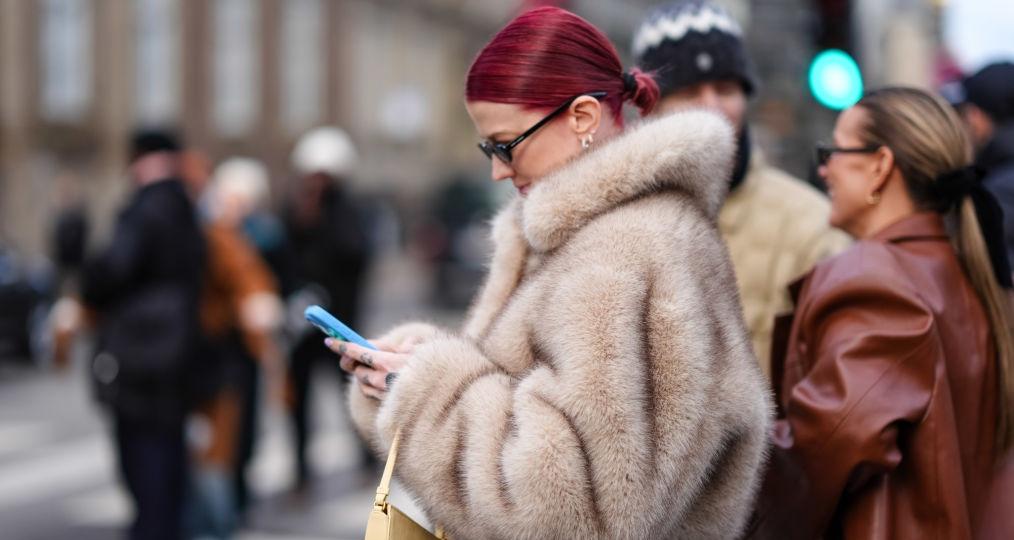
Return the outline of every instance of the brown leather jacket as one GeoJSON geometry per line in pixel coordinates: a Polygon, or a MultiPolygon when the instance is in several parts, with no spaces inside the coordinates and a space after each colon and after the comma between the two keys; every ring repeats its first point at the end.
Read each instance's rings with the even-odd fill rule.
{"type": "Polygon", "coordinates": [[[904,219],[821,264],[793,287],[796,313],[779,321],[775,341],[773,378],[779,412],[767,477],[759,497],[751,536],[767,538],[992,538],[997,532],[995,520],[984,515],[999,474],[993,445],[998,407],[998,383],[994,343],[985,311],[950,245],[941,216],[934,213],[919,213],[904,219]]]}

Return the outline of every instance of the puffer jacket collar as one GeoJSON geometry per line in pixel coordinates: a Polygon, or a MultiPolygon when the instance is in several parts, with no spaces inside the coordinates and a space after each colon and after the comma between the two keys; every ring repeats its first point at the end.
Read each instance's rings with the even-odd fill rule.
{"type": "Polygon", "coordinates": [[[645,121],[602,145],[594,151],[584,154],[538,182],[525,199],[514,200],[512,211],[519,212],[525,240],[537,252],[547,252],[559,247],[576,231],[596,216],[614,207],[652,192],[673,190],[685,193],[702,209],[709,219],[715,220],[726,193],[735,151],[733,128],[717,114],[695,109],[645,121]]]}

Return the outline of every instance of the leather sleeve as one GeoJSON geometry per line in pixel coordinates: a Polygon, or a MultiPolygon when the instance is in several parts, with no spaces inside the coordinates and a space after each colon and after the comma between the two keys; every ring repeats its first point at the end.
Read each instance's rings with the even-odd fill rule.
{"type": "Polygon", "coordinates": [[[873,477],[893,470],[903,457],[898,444],[899,431],[923,418],[933,392],[936,366],[942,352],[932,315],[909,285],[869,275],[826,285],[819,274],[802,297],[784,376],[786,383],[781,405],[784,414],[777,420],[773,432],[773,446],[767,474],[758,503],[759,508],[754,536],[769,538],[813,538],[822,535],[842,496],[861,488],[873,477]]]}

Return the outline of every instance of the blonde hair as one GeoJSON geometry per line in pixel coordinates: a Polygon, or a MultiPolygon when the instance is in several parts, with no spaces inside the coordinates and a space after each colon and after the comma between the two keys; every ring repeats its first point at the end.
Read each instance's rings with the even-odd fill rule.
{"type": "Polygon", "coordinates": [[[967,196],[957,205],[941,196],[937,178],[944,174],[971,165],[973,154],[971,142],[954,109],[939,97],[918,89],[891,87],[869,92],[856,104],[868,114],[861,136],[866,144],[888,146],[894,154],[895,164],[902,174],[909,194],[920,209],[937,211],[944,214],[952,228],[951,238],[959,258],[987,313],[996,347],[999,384],[999,412],[997,420],[997,456],[1014,445],[1014,309],[1009,295],[997,282],[973,203],[967,196]]]}
{"type": "Polygon", "coordinates": [[[223,197],[235,197],[242,201],[244,211],[248,212],[268,204],[270,196],[269,174],[267,168],[259,161],[251,158],[233,157],[224,161],[215,169],[212,182],[212,199],[214,204],[220,204],[223,197]]]}

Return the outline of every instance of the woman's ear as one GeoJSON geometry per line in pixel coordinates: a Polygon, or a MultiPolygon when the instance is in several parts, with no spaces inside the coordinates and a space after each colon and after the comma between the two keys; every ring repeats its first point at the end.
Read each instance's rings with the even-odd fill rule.
{"type": "Polygon", "coordinates": [[[872,181],[873,192],[882,192],[886,187],[887,181],[890,179],[895,168],[895,158],[892,150],[888,146],[884,145],[878,149],[874,155],[873,170],[873,183],[872,181]]]}
{"type": "Polygon", "coordinates": [[[577,136],[582,137],[588,134],[594,134],[598,129],[600,124],[603,111],[602,103],[593,97],[589,96],[580,96],[571,104],[568,110],[568,124],[577,136]]]}

